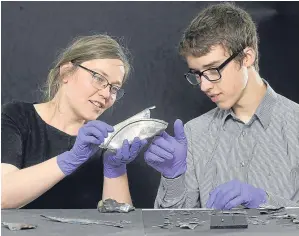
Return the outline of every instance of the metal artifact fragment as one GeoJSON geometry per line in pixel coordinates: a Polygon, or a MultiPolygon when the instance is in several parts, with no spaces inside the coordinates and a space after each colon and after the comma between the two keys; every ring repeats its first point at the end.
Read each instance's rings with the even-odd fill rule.
{"type": "Polygon", "coordinates": [[[63,223],[77,224],[88,225],[95,224],[100,225],[111,226],[121,228],[125,227],[124,226],[123,222],[118,222],[108,221],[96,220],[82,219],[66,218],[50,216],[42,215],[41,216],[48,219],[52,221],[63,223]]]}
{"type": "Polygon", "coordinates": [[[154,106],[144,110],[124,121],[114,126],[114,132],[108,134],[108,136],[100,146],[101,148],[111,150],[109,151],[114,151],[121,147],[125,138],[131,143],[135,137],[139,137],[141,139],[147,139],[152,137],[160,133],[166,129],[168,125],[168,123],[162,120],[150,118],[150,110],[156,108],[154,106]]]}
{"type": "Polygon", "coordinates": [[[22,223],[14,223],[2,222],[3,227],[4,226],[10,230],[14,231],[21,230],[33,229],[37,228],[37,225],[28,224],[22,223]]]}
{"type": "Polygon", "coordinates": [[[135,207],[127,203],[119,203],[115,200],[111,199],[107,199],[104,201],[99,201],[97,208],[99,212],[104,213],[118,212],[119,213],[127,213],[135,210],[135,207]]]}

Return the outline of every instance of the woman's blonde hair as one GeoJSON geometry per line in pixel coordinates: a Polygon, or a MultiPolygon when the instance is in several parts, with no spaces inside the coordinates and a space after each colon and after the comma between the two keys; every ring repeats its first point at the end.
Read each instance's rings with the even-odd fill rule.
{"type": "MultiPolygon", "coordinates": [[[[54,64],[54,67],[50,69],[47,80],[44,92],[44,100],[49,101],[53,99],[57,93],[61,85],[60,66],[66,63],[71,62],[75,62],[78,64],[84,63],[83,62],[95,59],[117,59],[121,60],[124,64],[125,71],[124,82],[128,77],[131,67],[129,60],[129,50],[119,44],[116,40],[111,37],[107,35],[101,34],[96,35],[86,36],[81,36],[74,39],[69,46],[60,53],[54,64]]],[[[74,66],[69,73],[75,70],[74,66]]]]}

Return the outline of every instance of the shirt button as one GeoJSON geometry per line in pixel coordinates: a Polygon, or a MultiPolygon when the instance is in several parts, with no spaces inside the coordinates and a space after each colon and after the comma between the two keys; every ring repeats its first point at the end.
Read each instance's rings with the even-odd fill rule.
{"type": "Polygon", "coordinates": [[[245,164],[242,160],[241,165],[242,168],[243,166],[244,168],[245,164]]]}
{"type": "Polygon", "coordinates": [[[245,136],[246,134],[246,132],[244,131],[242,131],[242,136],[245,136]]]}

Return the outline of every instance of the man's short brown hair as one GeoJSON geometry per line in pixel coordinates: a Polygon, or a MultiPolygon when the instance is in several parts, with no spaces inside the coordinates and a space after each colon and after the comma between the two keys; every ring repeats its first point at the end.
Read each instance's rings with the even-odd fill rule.
{"type": "MultiPolygon", "coordinates": [[[[179,53],[185,57],[191,55],[195,57],[203,56],[209,53],[212,46],[222,45],[227,52],[231,54],[235,53],[247,47],[250,47],[254,49],[256,53],[256,58],[254,64],[255,69],[258,71],[258,39],[256,27],[249,13],[231,3],[219,3],[221,4],[212,5],[201,11],[192,21],[185,31],[179,45],[179,53]]],[[[244,58],[244,54],[241,53],[235,60],[241,64],[242,59],[244,58]]]]}

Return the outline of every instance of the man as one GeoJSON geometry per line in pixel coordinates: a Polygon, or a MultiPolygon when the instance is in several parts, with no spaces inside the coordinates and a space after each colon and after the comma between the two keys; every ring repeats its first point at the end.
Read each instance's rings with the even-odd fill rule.
{"type": "Polygon", "coordinates": [[[201,90],[216,104],[216,108],[190,121],[183,127],[182,121],[177,120],[174,125],[174,138],[164,132],[161,136],[156,138],[146,152],[145,157],[146,162],[162,174],[160,185],[155,203],[155,208],[184,208],[203,207],[219,209],[229,209],[240,206],[251,208],[255,208],[268,205],[273,206],[299,206],[299,105],[276,93],[265,80],[261,78],[258,72],[258,39],[255,25],[247,12],[229,3],[222,3],[205,8],[191,23],[186,30],[180,43],[179,52],[185,58],[190,69],[185,75],[186,79],[193,85],[199,85],[201,90]]]}

